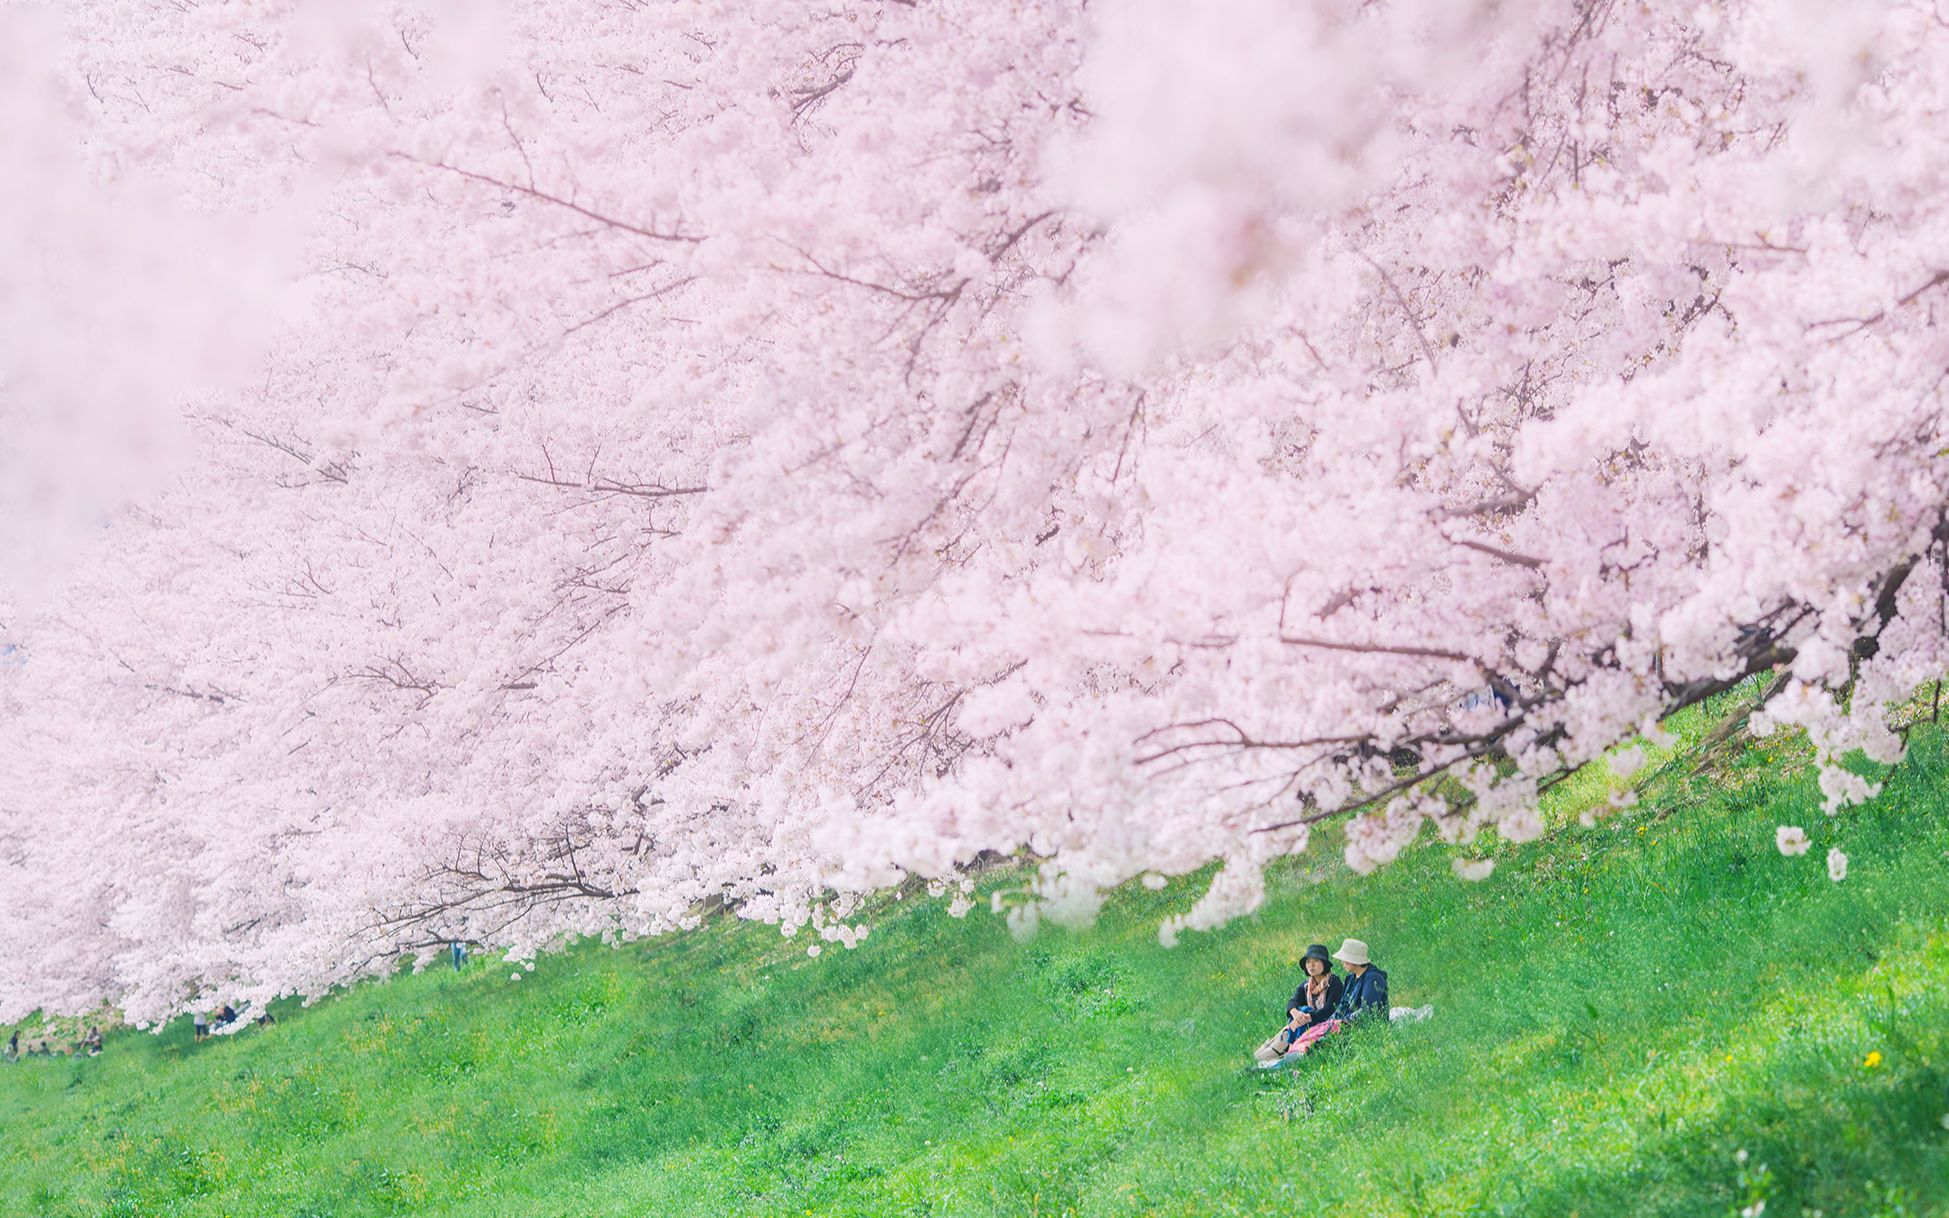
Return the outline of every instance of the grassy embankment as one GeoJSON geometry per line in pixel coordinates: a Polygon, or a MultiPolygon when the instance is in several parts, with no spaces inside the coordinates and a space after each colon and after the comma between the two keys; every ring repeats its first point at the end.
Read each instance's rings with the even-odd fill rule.
{"type": "Polygon", "coordinates": [[[1605,776],[1581,775],[1552,792],[1550,837],[1499,851],[1498,871],[1480,885],[1454,880],[1444,848],[1419,849],[1365,881],[1344,874],[1329,842],[1277,873],[1262,913],[1164,951],[1154,929],[1196,886],[1120,893],[1096,930],[1015,944],[985,911],[958,921],[924,898],[888,903],[863,946],[813,959],[768,928],[724,922],[669,941],[551,956],[517,985],[499,962],[365,986],[235,1037],[195,1047],[182,1020],[159,1036],[123,1030],[99,1059],[36,1059],[0,1070],[0,1212],[9,1215],[228,1215],[351,1218],[355,1215],[1295,1214],[1361,1197],[1375,1214],[1730,1215],[1764,1197],[1767,1216],[1949,1214],[1949,749],[1931,733],[1871,806],[1824,818],[1810,776],[1782,764],[1791,743],[1746,747],[1697,777],[1685,752],[1639,777],[1644,803],[1593,828],[1577,825],[1577,806],[1603,799],[1605,776]],[[1370,939],[1400,1002],[1436,1005],[1431,1022],[1349,1036],[1278,1076],[1239,1068],[1274,1021],[1305,943],[1349,934],[1370,939]],[[1787,860],[1772,845],[1783,820],[1811,831],[1815,850],[1787,860]],[[1830,883],[1822,859],[1833,844],[1851,856],[1848,879],[1830,883]]]}

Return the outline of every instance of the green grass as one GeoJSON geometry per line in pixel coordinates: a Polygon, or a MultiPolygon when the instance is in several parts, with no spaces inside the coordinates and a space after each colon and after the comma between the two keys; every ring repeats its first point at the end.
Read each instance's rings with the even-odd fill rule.
{"type": "Polygon", "coordinates": [[[1574,813],[1605,796],[1606,779],[1585,774],[1552,794],[1557,829],[1540,843],[1496,847],[1498,871],[1481,885],[1454,880],[1446,848],[1417,849],[1368,880],[1347,876],[1328,845],[1276,872],[1261,913],[1163,950],[1155,925],[1194,898],[1194,883],[1117,894],[1097,929],[1015,943],[985,910],[959,921],[919,896],[886,905],[864,945],[813,960],[771,928],[722,921],[673,940],[550,956],[517,985],[496,961],[361,986],[265,1028],[194,1047],[184,1021],[158,1035],[119,1031],[99,1059],[36,1059],[0,1070],[0,1213],[11,1216],[698,1215],[1288,1215],[1352,1202],[1360,1214],[1728,1215],[1764,1197],[1767,1216],[1949,1214],[1949,758],[1930,735],[1871,806],[1824,818],[1810,777],[1782,767],[1790,743],[1746,749],[1712,777],[1687,778],[1684,745],[1642,777],[1644,804],[1589,828],[1574,813]],[[1306,943],[1352,934],[1371,940],[1401,1003],[1436,1005],[1432,1021],[1332,1039],[1297,1069],[1268,1074],[1240,1068],[1272,1028],[1306,943]],[[1783,860],[1771,840],[1782,820],[1808,828],[1815,851],[1783,860]],[[1831,844],[1851,855],[1850,878],[1831,884],[1821,860],[1831,844]]]}

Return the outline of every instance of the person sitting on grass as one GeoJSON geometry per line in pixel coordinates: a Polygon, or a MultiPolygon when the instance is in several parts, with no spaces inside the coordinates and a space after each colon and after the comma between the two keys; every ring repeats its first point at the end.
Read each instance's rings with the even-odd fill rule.
{"type": "Polygon", "coordinates": [[[1276,1058],[1271,1064],[1305,1054],[1320,1040],[1346,1027],[1369,1023],[1377,1019],[1384,1024],[1389,1016],[1387,977],[1385,972],[1372,964],[1366,942],[1347,938],[1333,957],[1348,966],[1349,975],[1338,1003],[1327,1018],[1309,1020],[1305,1030],[1292,1039],[1286,1057],[1276,1058]]]}
{"type": "Polygon", "coordinates": [[[1378,1018],[1385,1022],[1389,1014],[1387,974],[1371,963],[1367,944],[1362,940],[1346,939],[1334,957],[1347,965],[1350,976],[1331,1019],[1342,1023],[1358,1019],[1378,1018]]]}
{"type": "Polygon", "coordinates": [[[1280,1056],[1287,1052],[1294,1040],[1314,1021],[1324,1021],[1339,1005],[1344,987],[1341,978],[1333,972],[1332,960],[1325,944],[1312,944],[1301,961],[1306,977],[1287,1004],[1288,1023],[1273,1039],[1272,1044],[1280,1056]]]}

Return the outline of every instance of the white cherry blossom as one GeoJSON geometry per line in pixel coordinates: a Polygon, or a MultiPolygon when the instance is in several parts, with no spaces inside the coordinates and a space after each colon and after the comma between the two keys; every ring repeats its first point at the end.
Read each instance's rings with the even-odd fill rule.
{"type": "Polygon", "coordinates": [[[667,933],[725,910],[850,946],[865,897],[915,877],[949,883],[1010,856],[1035,868],[999,905],[1017,931],[1087,920],[1111,886],[1222,867],[1165,936],[1217,926],[1262,901],[1264,867],[1323,838],[1367,871],[1421,840],[1534,839],[1544,784],[1750,676],[1764,682],[1755,727],[1806,731],[1830,812],[1876,795],[1843,758],[1900,759],[1888,711],[1945,670],[1943,309],[1949,300],[1949,30],[1928,4],[1403,0],[1305,5],[861,0],[822,5],[525,0],[507,5],[75,2],[0,13],[0,103],[9,119],[0,231],[0,608],[0,1020],[109,1002],[146,1021],[204,1000],[309,995],[461,938],[525,959],[574,937],[667,933]]]}

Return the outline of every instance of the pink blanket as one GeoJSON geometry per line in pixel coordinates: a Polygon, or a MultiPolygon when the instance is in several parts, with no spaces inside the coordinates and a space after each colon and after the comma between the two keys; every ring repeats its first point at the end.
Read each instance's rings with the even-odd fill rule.
{"type": "Polygon", "coordinates": [[[1288,1055],[1304,1055],[1318,1041],[1338,1030],[1341,1026],[1341,1020],[1328,1020],[1321,1023],[1311,1025],[1293,1042],[1288,1051],[1288,1055]]]}

